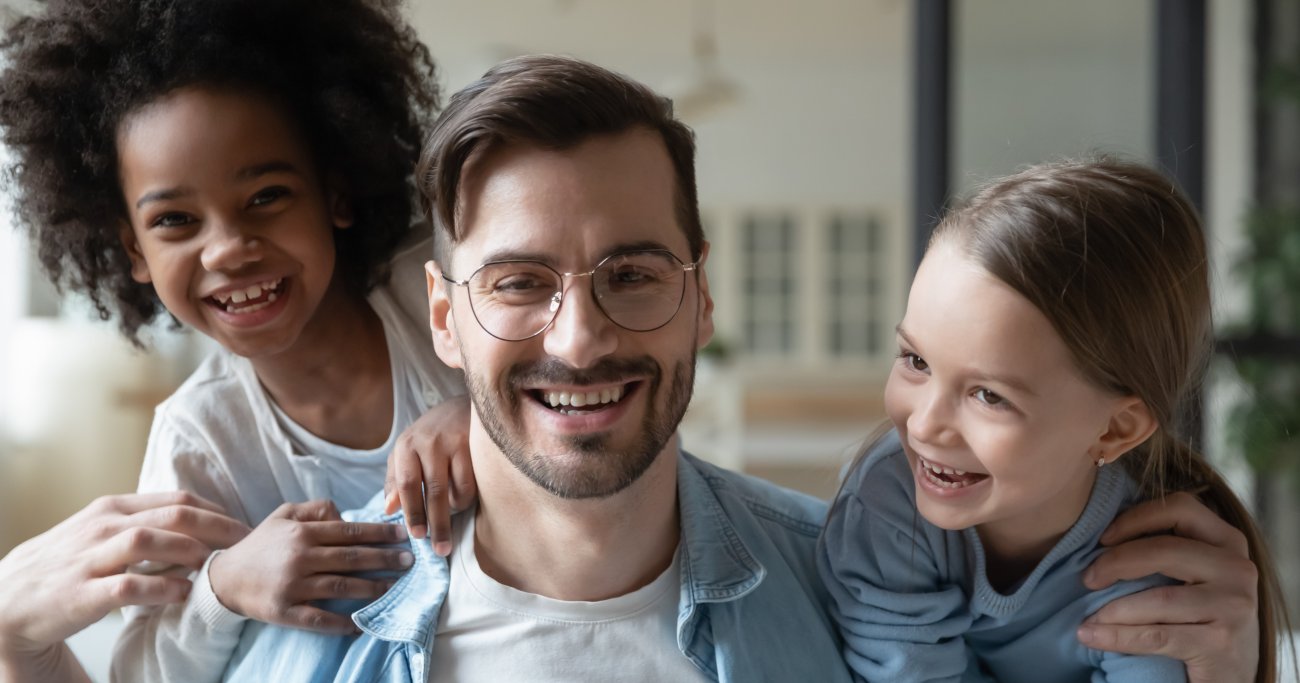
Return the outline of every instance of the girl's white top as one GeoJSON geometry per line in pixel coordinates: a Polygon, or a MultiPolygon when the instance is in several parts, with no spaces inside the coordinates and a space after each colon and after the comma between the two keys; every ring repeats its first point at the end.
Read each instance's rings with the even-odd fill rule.
{"type": "MultiPolygon", "coordinates": [[[[271,402],[248,360],[221,349],[205,360],[178,390],[156,409],[138,490],[144,492],[188,490],[221,505],[230,516],[255,527],[283,503],[331,498],[341,510],[361,507],[383,487],[387,457],[399,433],[434,404],[465,392],[462,374],[441,364],[433,350],[429,335],[427,299],[423,263],[433,255],[430,239],[404,249],[393,259],[391,279],[368,295],[368,301],[383,323],[393,375],[394,419],[387,443],[374,450],[353,450],[322,440],[295,423],[271,402]]],[[[245,619],[219,603],[207,579],[207,564],[193,577],[194,587],[184,604],[150,608],[126,608],[126,623],[113,654],[112,680],[135,683],[218,681],[237,642],[245,619]]]]}

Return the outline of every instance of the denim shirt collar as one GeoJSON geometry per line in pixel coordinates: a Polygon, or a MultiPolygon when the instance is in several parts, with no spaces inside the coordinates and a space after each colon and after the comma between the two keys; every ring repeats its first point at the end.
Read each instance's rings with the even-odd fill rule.
{"type": "MultiPolygon", "coordinates": [[[[681,522],[681,588],[678,613],[678,645],[685,653],[692,648],[701,604],[727,602],[740,598],[758,586],[766,575],[765,569],[742,540],[693,456],[679,452],[677,466],[678,500],[681,522]]],[[[449,590],[449,570],[447,560],[435,554],[426,540],[411,543],[414,565],[384,596],[353,614],[353,620],[362,631],[381,640],[410,644],[426,654],[431,650],[440,611],[449,590]]],[[[402,514],[381,516],[381,521],[402,523],[402,514]]],[[[709,653],[695,653],[707,661],[709,653]]],[[[420,668],[428,669],[427,659],[420,668]]]]}

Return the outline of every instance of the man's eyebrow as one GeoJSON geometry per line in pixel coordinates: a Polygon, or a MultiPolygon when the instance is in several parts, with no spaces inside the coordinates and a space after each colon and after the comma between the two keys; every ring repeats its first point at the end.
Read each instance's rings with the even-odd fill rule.
{"type": "MultiPolygon", "coordinates": [[[[541,262],[557,268],[554,254],[509,248],[505,248],[489,252],[483,259],[483,263],[502,261],[513,261],[524,260],[541,262]]],[[[608,248],[604,252],[596,262],[583,266],[585,268],[595,267],[596,263],[613,254],[635,251],[656,250],[672,251],[667,246],[660,242],[653,240],[640,240],[615,244],[608,248]]]]}

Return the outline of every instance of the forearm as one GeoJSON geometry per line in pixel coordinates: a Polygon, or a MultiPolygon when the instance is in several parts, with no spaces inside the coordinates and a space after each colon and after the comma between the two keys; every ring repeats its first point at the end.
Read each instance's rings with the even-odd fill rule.
{"type": "Polygon", "coordinates": [[[21,653],[12,651],[0,645],[0,681],[38,681],[50,683],[91,683],[89,676],[65,643],[60,643],[36,653],[21,653]]]}

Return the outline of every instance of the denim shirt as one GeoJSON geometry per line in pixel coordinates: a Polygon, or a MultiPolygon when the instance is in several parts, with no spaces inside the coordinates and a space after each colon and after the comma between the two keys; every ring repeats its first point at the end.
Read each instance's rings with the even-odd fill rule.
{"type": "MultiPolygon", "coordinates": [[[[832,683],[852,680],[841,655],[841,642],[828,611],[829,597],[816,571],[814,549],[826,512],[826,503],[754,478],[724,470],[683,453],[678,456],[678,495],[681,523],[681,577],[676,646],[706,677],[721,682],[805,682],[832,683]]],[[[329,682],[360,681],[423,683],[428,680],[432,648],[440,611],[450,586],[447,560],[435,555],[427,542],[409,544],[416,563],[383,597],[352,614],[362,633],[358,636],[330,636],[250,621],[225,674],[225,681],[329,682]]],[[[401,513],[384,516],[382,493],[360,510],[344,516],[357,521],[401,522],[401,513]]]]}

